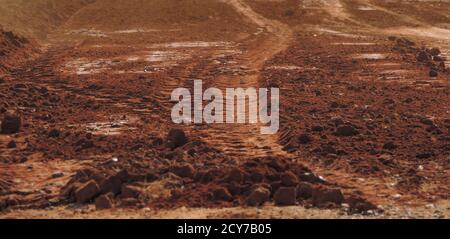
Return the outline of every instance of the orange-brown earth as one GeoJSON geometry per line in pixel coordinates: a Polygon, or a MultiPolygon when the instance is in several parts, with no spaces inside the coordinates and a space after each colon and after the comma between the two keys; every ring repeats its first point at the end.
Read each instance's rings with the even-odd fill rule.
{"type": "MultiPolygon", "coordinates": [[[[368,1],[225,0],[221,1],[99,1],[82,1],[70,7],[61,2],[48,13],[60,12],[62,17],[45,29],[18,29],[30,39],[39,37],[39,42],[3,32],[0,39],[1,65],[5,67],[0,76],[0,110],[3,132],[0,136],[0,217],[29,218],[33,217],[72,218],[176,218],[232,217],[269,218],[449,217],[449,136],[450,118],[448,54],[450,49],[448,2],[383,3],[368,1]],[[179,87],[193,88],[193,79],[202,79],[205,87],[279,87],[281,94],[281,129],[278,135],[260,135],[259,126],[250,124],[178,126],[171,123],[171,91],[179,87]]],[[[28,12],[30,7],[19,4],[20,12],[28,12]]]]}

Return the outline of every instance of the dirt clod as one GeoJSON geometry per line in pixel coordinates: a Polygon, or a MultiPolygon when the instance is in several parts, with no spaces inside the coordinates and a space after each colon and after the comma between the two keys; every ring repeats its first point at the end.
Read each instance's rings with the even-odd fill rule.
{"type": "Polygon", "coordinates": [[[341,191],[342,190],[331,188],[318,187],[313,190],[312,197],[312,203],[313,205],[318,207],[327,206],[327,204],[331,203],[337,205],[341,205],[344,201],[344,197],[341,191]]]}
{"type": "Polygon", "coordinates": [[[296,175],[293,172],[289,171],[290,172],[283,173],[281,177],[281,181],[283,185],[283,186],[290,187],[296,186],[298,183],[298,179],[296,175]]]}
{"type": "Polygon", "coordinates": [[[230,193],[227,188],[221,187],[219,188],[215,188],[217,189],[212,190],[213,195],[213,199],[217,201],[230,201],[232,199],[232,195],[230,193]]]}
{"type": "Polygon", "coordinates": [[[81,203],[86,203],[92,200],[96,196],[100,193],[100,190],[98,184],[93,180],[91,180],[77,188],[75,191],[75,196],[76,202],[81,203]]]}
{"type": "Polygon", "coordinates": [[[109,209],[114,207],[114,202],[113,204],[114,196],[111,192],[110,194],[105,194],[100,196],[96,198],[95,203],[96,209],[99,210],[109,209]]]}
{"type": "Polygon", "coordinates": [[[173,149],[180,147],[184,145],[188,142],[188,139],[184,131],[180,129],[171,129],[168,134],[167,137],[166,141],[168,146],[173,149]]]}
{"type": "Polygon", "coordinates": [[[300,199],[304,199],[304,200],[308,199],[312,197],[314,188],[313,187],[310,183],[302,182],[298,184],[297,191],[297,197],[300,199]]]}
{"type": "Polygon", "coordinates": [[[274,199],[275,205],[282,206],[286,206],[295,205],[296,203],[297,194],[296,189],[295,187],[282,187],[278,189],[274,196],[274,199]]]}
{"type": "Polygon", "coordinates": [[[1,133],[4,134],[14,134],[19,132],[22,124],[22,120],[20,116],[17,113],[9,112],[5,114],[1,122],[1,133]]]}
{"type": "Polygon", "coordinates": [[[433,56],[439,56],[437,55],[441,54],[441,52],[439,48],[433,47],[435,48],[431,48],[429,51],[429,55],[430,54],[433,56]]]}
{"type": "Polygon", "coordinates": [[[263,204],[270,199],[270,190],[265,187],[258,187],[254,189],[247,198],[246,200],[246,204],[249,206],[259,206],[263,204]]]}
{"type": "Polygon", "coordinates": [[[175,166],[171,168],[171,172],[180,177],[192,178],[194,176],[195,172],[195,171],[194,167],[190,164],[184,164],[186,165],[176,166],[175,166]]]}
{"type": "Polygon", "coordinates": [[[438,72],[434,70],[430,70],[429,75],[431,77],[437,77],[438,76],[438,72]]]}
{"type": "Polygon", "coordinates": [[[420,51],[417,55],[417,57],[416,57],[419,62],[429,62],[431,59],[430,55],[425,51],[420,51]]]}
{"type": "MultiPolygon", "coordinates": [[[[105,180],[104,180],[100,187],[102,193],[104,194],[108,193],[112,193],[115,195],[119,194],[121,192],[122,186],[122,181],[119,174],[110,176],[105,180]]],[[[126,178],[125,176],[124,179],[126,178]]]]}
{"type": "Polygon", "coordinates": [[[7,148],[12,149],[17,147],[17,145],[15,141],[13,140],[12,140],[7,144],[7,148]]]}
{"type": "Polygon", "coordinates": [[[350,125],[342,125],[344,126],[339,126],[336,130],[336,135],[342,137],[349,137],[354,136],[359,134],[359,131],[354,127],[350,125]]]}

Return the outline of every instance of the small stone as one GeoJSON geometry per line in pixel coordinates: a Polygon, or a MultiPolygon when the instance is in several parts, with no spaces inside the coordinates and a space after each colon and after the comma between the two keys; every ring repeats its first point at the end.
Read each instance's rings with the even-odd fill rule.
{"type": "Polygon", "coordinates": [[[437,77],[438,76],[438,72],[434,70],[430,70],[429,75],[431,77],[437,77]]]}
{"type": "Polygon", "coordinates": [[[282,182],[280,181],[274,181],[270,183],[271,195],[273,195],[277,192],[280,187],[282,187],[282,182]]]}
{"type": "Polygon", "coordinates": [[[76,202],[81,203],[85,203],[90,201],[101,192],[97,184],[94,180],[91,180],[86,183],[80,186],[75,192],[75,196],[76,202]]]}
{"type": "Polygon", "coordinates": [[[344,120],[339,117],[333,117],[331,120],[332,123],[337,127],[344,124],[345,123],[344,120]]]}
{"type": "Polygon", "coordinates": [[[433,56],[439,56],[437,55],[441,54],[441,52],[439,48],[431,48],[429,51],[429,53],[433,56]]]}
{"type": "Polygon", "coordinates": [[[57,129],[53,129],[49,132],[48,137],[53,138],[58,138],[60,135],[60,131],[57,129]]]}
{"type": "Polygon", "coordinates": [[[312,138],[307,134],[301,134],[298,138],[298,142],[301,144],[308,144],[312,142],[312,138]]]}
{"type": "Polygon", "coordinates": [[[427,125],[431,126],[435,124],[434,123],[432,119],[426,118],[422,118],[420,121],[421,123],[427,125]]]}
{"type": "Polygon", "coordinates": [[[13,140],[12,140],[7,144],[7,148],[12,149],[12,148],[16,148],[17,146],[16,142],[13,140]]]}
{"type": "Polygon", "coordinates": [[[396,194],[392,196],[394,199],[400,199],[402,196],[403,195],[397,194],[396,194]]]}
{"type": "Polygon", "coordinates": [[[434,56],[433,59],[433,61],[440,62],[444,62],[445,60],[443,57],[439,56],[434,56]]]}
{"type": "Polygon", "coordinates": [[[190,164],[184,164],[186,165],[179,166],[175,166],[171,168],[171,172],[180,177],[188,178],[192,178],[194,176],[195,172],[195,171],[194,167],[190,164]]]}
{"type": "Polygon", "coordinates": [[[113,202],[114,195],[111,193],[109,194],[103,195],[99,197],[95,200],[95,205],[97,210],[101,210],[113,208],[114,205],[113,202]]]}
{"type": "Polygon", "coordinates": [[[21,127],[21,117],[17,114],[10,112],[5,114],[3,119],[1,123],[1,133],[4,134],[14,134],[19,132],[21,127]]]}
{"type": "Polygon", "coordinates": [[[408,39],[403,37],[404,38],[399,39],[397,39],[401,41],[403,45],[408,46],[412,46],[416,45],[416,43],[408,39]]]}
{"type": "Polygon", "coordinates": [[[103,182],[100,186],[101,191],[103,194],[112,193],[115,195],[119,194],[121,192],[122,184],[122,180],[121,180],[119,175],[113,175],[115,176],[110,176],[105,180],[103,182]]]}
{"type": "Polygon", "coordinates": [[[282,174],[281,177],[281,181],[283,186],[291,187],[292,186],[296,186],[298,183],[298,179],[296,175],[293,172],[289,171],[287,172],[282,174]]]}
{"type": "Polygon", "coordinates": [[[264,175],[262,173],[258,172],[254,172],[250,174],[250,180],[255,183],[259,183],[263,181],[264,179],[264,175]]]}
{"type": "Polygon", "coordinates": [[[297,198],[296,192],[296,188],[294,187],[282,187],[278,189],[274,196],[274,199],[275,205],[282,206],[286,206],[295,205],[296,203],[296,196],[297,198]]]}
{"type": "Polygon", "coordinates": [[[396,41],[397,39],[397,37],[393,36],[388,36],[388,40],[392,41],[396,41]]]}
{"type": "Polygon", "coordinates": [[[331,102],[330,104],[330,108],[338,108],[339,107],[339,103],[335,102],[331,102]]]}
{"type": "Polygon", "coordinates": [[[431,59],[429,54],[425,51],[421,51],[417,54],[416,59],[420,62],[429,62],[431,59]]]}
{"type": "Polygon", "coordinates": [[[358,130],[356,130],[353,126],[349,125],[342,125],[344,126],[339,126],[336,131],[336,135],[342,137],[349,137],[354,136],[359,134],[358,130]]]}
{"type": "Polygon", "coordinates": [[[246,200],[246,204],[249,206],[259,206],[263,204],[270,199],[270,190],[265,187],[257,187],[257,188],[253,190],[247,198],[246,200]]]}
{"type": "Polygon", "coordinates": [[[317,132],[321,132],[325,129],[321,126],[314,126],[312,129],[312,131],[317,132]]]}
{"type": "Polygon", "coordinates": [[[62,172],[54,172],[51,177],[54,179],[63,177],[64,175],[64,173],[62,172]]]}
{"type": "Polygon", "coordinates": [[[228,174],[227,179],[227,181],[232,182],[241,182],[244,178],[244,173],[241,169],[237,168],[232,168],[228,174]]]}
{"type": "Polygon", "coordinates": [[[363,213],[370,214],[369,210],[370,211],[374,211],[375,210],[382,211],[375,205],[369,202],[365,199],[358,196],[351,196],[350,198],[346,200],[348,203],[350,207],[350,211],[356,213],[363,213]]]}
{"type": "Polygon", "coordinates": [[[184,145],[188,142],[188,139],[184,131],[180,129],[171,129],[169,132],[166,140],[169,147],[173,149],[180,147],[184,145]]]}
{"type": "Polygon", "coordinates": [[[342,193],[339,189],[329,189],[320,187],[315,189],[314,188],[312,195],[312,204],[319,207],[324,205],[328,203],[333,203],[337,205],[341,205],[344,201],[344,197],[342,193]]]}
{"type": "Polygon", "coordinates": [[[433,153],[427,152],[423,152],[425,153],[420,153],[416,155],[416,158],[421,159],[425,159],[429,158],[433,156],[433,153]]]}
{"type": "Polygon", "coordinates": [[[396,146],[393,142],[388,142],[383,145],[383,149],[388,150],[393,150],[397,148],[397,144],[396,146]]]}
{"type": "Polygon", "coordinates": [[[309,183],[305,182],[302,182],[298,185],[297,190],[297,197],[300,199],[308,199],[312,197],[313,191],[314,190],[313,186],[309,183]]]}
{"type": "Polygon", "coordinates": [[[391,155],[387,154],[383,154],[379,156],[378,155],[378,159],[382,164],[390,166],[388,165],[395,165],[395,161],[391,155]]]}
{"type": "Polygon", "coordinates": [[[212,193],[213,193],[214,200],[221,201],[230,201],[232,198],[232,196],[228,190],[228,189],[221,187],[219,188],[214,189],[212,193]]]}

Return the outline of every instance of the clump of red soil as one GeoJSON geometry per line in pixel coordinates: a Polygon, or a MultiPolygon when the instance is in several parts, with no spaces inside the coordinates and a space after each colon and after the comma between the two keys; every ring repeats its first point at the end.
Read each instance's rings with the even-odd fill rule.
{"type": "Polygon", "coordinates": [[[26,38],[16,35],[11,32],[3,31],[0,27],[0,76],[9,72],[16,66],[21,63],[25,62],[30,56],[35,55],[37,51],[36,44],[26,38]]]}
{"type": "MultiPolygon", "coordinates": [[[[268,203],[283,206],[302,204],[318,207],[339,207],[345,202],[352,206],[351,212],[365,212],[360,209],[377,209],[374,205],[361,198],[357,208],[353,202],[355,195],[344,195],[337,185],[333,185],[315,174],[303,165],[290,159],[279,157],[271,157],[248,159],[239,164],[236,160],[218,157],[207,159],[201,157],[191,160],[172,159],[163,164],[156,160],[141,162],[125,161],[112,166],[115,163],[106,163],[99,169],[89,168],[78,171],[63,189],[61,196],[69,202],[86,203],[95,203],[98,209],[114,207],[142,207],[146,206],[158,208],[196,207],[260,206],[268,203]]],[[[167,151],[172,150],[169,145],[167,151]]]]}
{"type": "Polygon", "coordinates": [[[403,55],[404,59],[414,59],[418,64],[423,65],[429,68],[429,77],[438,77],[439,72],[446,73],[450,73],[450,69],[447,68],[445,64],[446,58],[441,55],[440,49],[436,47],[428,48],[424,46],[419,47],[416,43],[406,38],[399,38],[392,36],[388,38],[396,43],[393,49],[399,52],[403,55]]]}

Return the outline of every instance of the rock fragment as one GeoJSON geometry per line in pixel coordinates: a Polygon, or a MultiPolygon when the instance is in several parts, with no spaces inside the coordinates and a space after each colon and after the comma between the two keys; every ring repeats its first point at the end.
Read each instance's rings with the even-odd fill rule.
{"type": "Polygon", "coordinates": [[[275,205],[282,206],[286,206],[295,205],[296,203],[296,188],[294,187],[280,187],[276,193],[275,192],[274,199],[275,205]]]}
{"type": "Polygon", "coordinates": [[[180,147],[184,145],[188,142],[188,139],[184,131],[180,129],[171,129],[168,134],[167,137],[166,141],[168,146],[173,149],[180,147]]]}
{"type": "Polygon", "coordinates": [[[285,186],[289,187],[296,186],[298,183],[298,179],[296,175],[293,172],[289,171],[287,172],[282,174],[281,177],[281,181],[284,187],[285,186]]]}
{"type": "Polygon", "coordinates": [[[96,209],[99,210],[110,209],[114,207],[114,205],[113,201],[114,195],[111,193],[107,194],[106,194],[99,196],[101,197],[96,198],[95,203],[96,209]]]}
{"type": "Polygon", "coordinates": [[[11,112],[7,112],[4,116],[1,123],[1,133],[4,134],[14,134],[19,132],[21,127],[22,122],[21,118],[18,114],[11,112]]]}
{"type": "Polygon", "coordinates": [[[263,204],[270,199],[270,190],[265,187],[258,187],[254,189],[253,190],[247,198],[246,200],[246,204],[249,206],[259,206],[263,204]]]}
{"type": "Polygon", "coordinates": [[[344,197],[342,193],[339,189],[332,189],[334,188],[329,189],[329,188],[318,187],[313,190],[312,197],[312,203],[313,205],[318,207],[325,206],[330,203],[332,203],[336,205],[341,205],[344,201],[344,197]]]}
{"type": "Polygon", "coordinates": [[[313,187],[310,183],[302,182],[298,185],[297,190],[297,198],[302,199],[308,199],[312,197],[313,192],[314,188],[313,187]]]}
{"type": "Polygon", "coordinates": [[[355,136],[359,134],[358,130],[354,127],[350,125],[341,125],[343,126],[339,126],[336,130],[336,135],[340,137],[348,137],[355,136]]]}
{"type": "Polygon", "coordinates": [[[228,190],[229,189],[227,189],[223,187],[218,187],[220,188],[217,188],[212,191],[214,200],[219,201],[230,201],[232,198],[232,196],[228,190]]]}
{"type": "Polygon", "coordinates": [[[195,172],[195,171],[194,167],[190,164],[184,164],[186,165],[176,166],[175,166],[171,168],[171,172],[180,177],[188,178],[192,178],[194,176],[195,172]]]}
{"type": "Polygon", "coordinates": [[[77,203],[86,203],[90,201],[101,192],[100,191],[98,184],[93,180],[91,180],[86,183],[82,185],[78,188],[75,191],[75,198],[77,203]]]}

